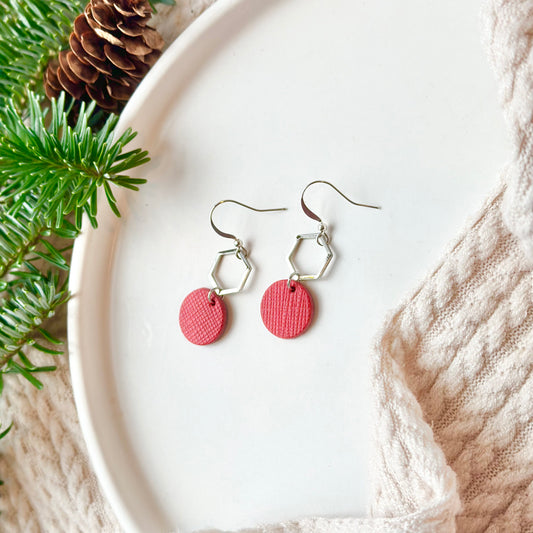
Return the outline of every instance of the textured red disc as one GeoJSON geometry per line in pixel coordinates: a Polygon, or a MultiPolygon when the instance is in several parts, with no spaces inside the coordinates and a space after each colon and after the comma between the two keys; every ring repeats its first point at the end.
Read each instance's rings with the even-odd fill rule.
{"type": "Polygon", "coordinates": [[[261,317],[267,329],[276,336],[287,339],[296,337],[302,334],[309,326],[311,322],[313,314],[313,301],[311,295],[301,283],[292,280],[290,289],[286,279],[273,283],[264,293],[261,303],[261,317]]]}
{"type": "Polygon", "coordinates": [[[222,299],[214,293],[212,293],[210,302],[208,298],[210,289],[204,288],[200,288],[187,295],[181,306],[179,316],[179,321],[180,327],[185,337],[192,343],[198,345],[206,345],[215,342],[222,334],[226,325],[227,311],[226,307],[222,299]]]}

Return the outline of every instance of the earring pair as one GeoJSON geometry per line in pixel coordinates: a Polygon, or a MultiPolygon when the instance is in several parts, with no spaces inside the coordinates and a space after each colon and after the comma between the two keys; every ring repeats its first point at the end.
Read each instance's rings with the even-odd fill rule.
{"type": "MultiPolygon", "coordinates": [[[[291,269],[288,278],[276,281],[266,289],[261,301],[260,312],[265,327],[275,336],[286,339],[297,337],[306,331],[310,325],[314,314],[314,304],[311,294],[301,282],[318,280],[323,276],[334,255],[330,245],[331,239],[325,224],[319,216],[308,208],[304,200],[305,193],[310,186],[320,183],[331,187],[352,205],[377,209],[381,209],[376,206],[353,202],[329,181],[315,180],[308,184],[303,190],[300,201],[304,213],[319,224],[317,233],[297,234],[296,240],[288,256],[288,261],[291,269]],[[319,271],[313,274],[304,274],[298,271],[294,261],[303,240],[312,240],[325,251],[324,261],[319,271]]],[[[235,200],[223,200],[214,205],[210,214],[210,223],[215,232],[223,237],[233,239],[235,248],[218,252],[209,274],[210,280],[215,285],[211,289],[205,288],[196,289],[185,298],[180,308],[179,323],[184,336],[193,344],[204,345],[214,342],[224,334],[227,318],[227,309],[222,297],[243,291],[253,267],[248,257],[248,252],[241,240],[232,234],[221,231],[213,222],[213,214],[216,208],[223,203],[230,202],[257,212],[283,211],[287,208],[260,209],[254,208],[235,200]],[[246,267],[238,287],[222,288],[216,276],[223,257],[234,255],[246,267]]]]}

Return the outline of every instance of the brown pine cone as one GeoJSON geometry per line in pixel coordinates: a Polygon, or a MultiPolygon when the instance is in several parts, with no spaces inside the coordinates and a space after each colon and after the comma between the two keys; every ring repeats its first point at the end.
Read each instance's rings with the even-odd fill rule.
{"type": "Polygon", "coordinates": [[[90,0],[83,13],[75,19],[73,31],[69,37],[70,50],[61,51],[57,59],[51,60],[44,74],[44,89],[49,98],[57,97],[63,89],[75,99],[85,101],[94,100],[102,109],[112,112],[120,111],[135,89],[151,67],[160,56],[164,41],[156,30],[146,25],[152,16],[152,10],[148,0],[90,0]]]}

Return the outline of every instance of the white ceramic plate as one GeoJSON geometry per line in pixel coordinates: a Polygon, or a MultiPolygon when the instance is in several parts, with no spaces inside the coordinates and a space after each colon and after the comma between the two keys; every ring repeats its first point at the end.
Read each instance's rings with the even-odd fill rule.
{"type": "MultiPolygon", "coordinates": [[[[120,194],[121,220],[102,208],[99,230],[85,229],[75,247],[71,278],[72,299],[69,311],[69,344],[75,393],[82,427],[98,477],[126,531],[187,531],[214,526],[227,529],[311,515],[364,515],[369,490],[366,472],[370,449],[370,416],[369,365],[372,341],[386,313],[435,266],[443,249],[495,183],[506,149],[495,89],[478,37],[476,2],[423,0],[362,2],[350,0],[220,0],[194,23],[165,54],[138,89],[121,118],[121,129],[130,126],[141,132],[134,143],[149,150],[153,161],[135,174],[150,179],[139,193],[120,194]],[[298,208],[302,187],[314,179],[328,179],[357,201],[382,205],[381,212],[352,207],[323,185],[308,190],[307,203],[330,224],[335,259],[323,280],[308,283],[317,304],[316,320],[305,336],[287,342],[274,337],[263,328],[258,306],[267,285],[290,274],[285,260],[297,233],[315,231],[316,225],[298,208]],[[226,298],[232,314],[226,335],[208,348],[190,345],[183,337],[177,324],[179,304],[190,290],[208,285],[208,273],[217,252],[232,245],[212,232],[207,218],[213,203],[229,197],[261,208],[288,206],[286,214],[257,214],[228,204],[216,212],[217,224],[245,240],[256,269],[245,292],[226,298]]],[[[303,261],[315,261],[308,249],[303,261]]],[[[230,265],[223,276],[233,277],[230,265]]]]}

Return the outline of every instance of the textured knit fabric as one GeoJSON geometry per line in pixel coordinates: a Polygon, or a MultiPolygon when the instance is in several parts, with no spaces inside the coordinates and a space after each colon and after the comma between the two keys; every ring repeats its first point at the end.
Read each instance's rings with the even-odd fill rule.
{"type": "MultiPolygon", "coordinates": [[[[498,187],[445,253],[443,261],[387,319],[373,349],[373,389],[375,394],[374,493],[369,518],[307,518],[281,524],[258,526],[250,523],[249,533],[334,533],[365,532],[396,533],[493,532],[516,533],[533,531],[533,174],[533,0],[489,0],[483,7],[484,38],[501,88],[502,104],[515,148],[498,187]]],[[[91,472],[76,418],[65,361],[60,362],[61,370],[47,377],[45,390],[38,392],[25,383],[11,380],[3,394],[3,412],[17,421],[16,429],[3,444],[0,469],[8,484],[2,491],[2,529],[9,532],[59,531],[110,532],[119,530],[91,472]]],[[[208,3],[190,2],[200,11],[208,3]]]]}

